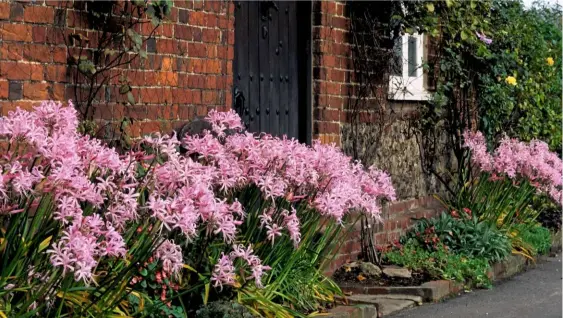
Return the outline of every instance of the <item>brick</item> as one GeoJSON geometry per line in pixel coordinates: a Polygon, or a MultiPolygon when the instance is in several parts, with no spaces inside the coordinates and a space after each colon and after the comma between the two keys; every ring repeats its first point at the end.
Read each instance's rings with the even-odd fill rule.
{"type": "Polygon", "coordinates": [[[149,39],[148,38],[146,42],[147,46],[147,52],[151,53],[155,53],[156,51],[156,39],[152,38],[149,39]]]}
{"type": "Polygon", "coordinates": [[[19,43],[0,43],[0,59],[7,60],[22,60],[23,45],[19,43]]]}
{"type": "Polygon", "coordinates": [[[202,96],[202,100],[204,104],[215,104],[216,102],[217,93],[214,91],[203,91],[202,96]]]}
{"type": "Polygon", "coordinates": [[[177,74],[173,72],[160,72],[159,75],[157,84],[159,85],[172,86],[177,86],[178,84],[178,74],[177,74]]]}
{"type": "Polygon", "coordinates": [[[157,44],[156,42],[158,52],[161,53],[165,53],[170,54],[175,53],[175,43],[176,41],[169,39],[157,39],[157,44]]]}
{"type": "Polygon", "coordinates": [[[45,100],[49,99],[49,93],[48,89],[49,85],[45,83],[36,83],[24,82],[23,87],[23,95],[24,99],[37,100],[45,100]]]}
{"type": "Polygon", "coordinates": [[[65,100],[65,85],[63,84],[53,84],[49,86],[48,86],[47,90],[48,90],[49,99],[56,100],[60,101],[65,100]]]}
{"type": "Polygon", "coordinates": [[[161,70],[164,71],[170,71],[172,70],[172,66],[173,58],[167,57],[163,57],[162,62],[161,70]]]}
{"type": "Polygon", "coordinates": [[[32,44],[26,44],[23,51],[23,55],[26,60],[40,62],[50,62],[52,59],[52,53],[50,48],[44,45],[32,44]]]}
{"type": "Polygon", "coordinates": [[[58,82],[66,82],[67,80],[67,69],[66,65],[52,64],[45,66],[45,80],[49,81],[58,82]]]}
{"type": "Polygon", "coordinates": [[[10,13],[10,4],[6,2],[2,2],[4,3],[0,3],[0,20],[5,20],[9,19],[10,13]]]}
{"type": "MultiPolygon", "coordinates": [[[[189,24],[191,25],[204,26],[204,21],[205,13],[204,13],[200,11],[191,11],[189,17],[189,24]]],[[[195,1],[194,6],[195,8],[195,3],[197,3],[200,1],[195,1]]]]}
{"type": "Polygon", "coordinates": [[[58,63],[66,63],[67,59],[67,49],[64,47],[54,47],[53,46],[52,51],[53,62],[58,63]]]}
{"type": "Polygon", "coordinates": [[[10,20],[13,21],[23,21],[24,11],[23,4],[19,3],[12,3],[10,7],[10,20]]]}
{"type": "Polygon", "coordinates": [[[8,98],[10,100],[18,100],[22,99],[22,84],[21,82],[13,81],[9,81],[8,88],[8,93],[9,91],[8,98]]]}
{"type": "Polygon", "coordinates": [[[187,40],[192,40],[193,38],[193,31],[191,30],[195,29],[191,27],[186,25],[175,25],[174,35],[176,39],[187,40]]]}
{"type": "Polygon", "coordinates": [[[1,32],[3,41],[17,41],[32,42],[32,26],[23,24],[11,24],[3,23],[1,32]]]}
{"type": "Polygon", "coordinates": [[[32,29],[32,39],[34,43],[42,43],[46,42],[46,27],[40,26],[33,26],[32,29]]]}
{"type": "Polygon", "coordinates": [[[4,61],[0,63],[0,75],[6,79],[11,80],[43,80],[43,68],[41,65],[24,63],[22,62],[10,62],[4,61]]]}
{"type": "Polygon", "coordinates": [[[157,27],[155,33],[158,36],[162,36],[170,38],[173,36],[173,32],[174,28],[173,24],[167,23],[163,24],[162,24],[157,27]]]}
{"type": "Polygon", "coordinates": [[[221,61],[219,60],[205,60],[204,63],[204,71],[205,73],[209,73],[220,74],[221,72],[221,61]]]}
{"type": "Polygon", "coordinates": [[[63,29],[55,27],[47,27],[45,31],[46,35],[45,40],[45,42],[49,44],[53,44],[57,45],[66,43],[65,42],[65,33],[63,29]]]}
{"type": "Polygon", "coordinates": [[[9,82],[6,80],[0,80],[0,99],[7,99],[9,95],[9,82]]]}
{"type": "Polygon", "coordinates": [[[52,7],[29,6],[25,9],[24,16],[24,21],[34,23],[54,23],[54,11],[52,7]]]}

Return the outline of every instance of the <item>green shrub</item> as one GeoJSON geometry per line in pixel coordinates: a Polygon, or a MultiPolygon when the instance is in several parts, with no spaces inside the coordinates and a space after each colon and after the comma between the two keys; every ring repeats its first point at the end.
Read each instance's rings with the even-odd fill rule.
{"type": "Polygon", "coordinates": [[[451,213],[443,213],[438,217],[430,219],[420,219],[414,226],[402,239],[402,244],[410,240],[415,240],[428,251],[436,250],[440,244],[445,244],[452,252],[469,257],[477,257],[486,259],[491,262],[497,262],[506,258],[511,253],[511,245],[509,239],[504,235],[498,231],[495,227],[483,222],[479,222],[477,218],[470,216],[470,210],[465,210],[468,212],[461,212],[453,211],[451,213]],[[462,217],[453,217],[452,214],[457,215],[462,214],[462,217]]]}
{"type": "Polygon", "coordinates": [[[482,257],[469,257],[451,252],[443,245],[438,245],[435,251],[429,251],[423,247],[415,240],[409,240],[399,249],[395,249],[384,254],[384,260],[392,264],[402,266],[412,270],[425,272],[435,279],[440,279],[453,280],[464,283],[468,286],[483,287],[487,288],[491,286],[491,282],[487,274],[489,267],[488,260],[482,257]]]}
{"type": "Polygon", "coordinates": [[[546,228],[538,225],[533,227],[524,227],[516,226],[515,229],[518,233],[519,237],[526,243],[529,244],[534,254],[546,254],[550,250],[551,246],[552,239],[551,232],[546,228]]]}

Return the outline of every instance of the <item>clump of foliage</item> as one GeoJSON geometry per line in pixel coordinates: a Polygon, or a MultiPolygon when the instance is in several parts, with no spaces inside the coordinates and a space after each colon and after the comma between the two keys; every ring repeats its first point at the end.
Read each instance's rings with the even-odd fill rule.
{"type": "Polygon", "coordinates": [[[196,314],[196,318],[251,318],[255,317],[243,306],[235,302],[221,301],[216,301],[208,304],[197,310],[196,314]]]}
{"type": "Polygon", "coordinates": [[[480,222],[476,217],[472,217],[470,209],[465,209],[461,212],[453,211],[449,213],[444,212],[440,216],[430,219],[420,219],[406,235],[401,238],[401,242],[404,244],[410,240],[414,240],[428,251],[436,251],[442,244],[448,247],[451,252],[469,257],[475,257],[487,259],[490,262],[496,262],[501,261],[511,254],[511,244],[507,237],[501,233],[495,227],[484,222],[480,222]]]}
{"type": "Polygon", "coordinates": [[[429,274],[435,279],[439,279],[454,280],[473,287],[491,287],[491,282],[487,274],[490,267],[487,259],[482,257],[470,257],[454,253],[443,244],[438,245],[435,250],[429,251],[415,240],[407,240],[400,248],[396,248],[384,254],[383,258],[385,262],[405,267],[415,271],[421,271],[429,274]]]}
{"type": "Polygon", "coordinates": [[[479,94],[478,98],[480,121],[480,128],[491,142],[505,134],[526,141],[537,139],[547,142],[550,148],[560,153],[562,144],[561,129],[562,112],[561,107],[562,81],[561,64],[562,49],[561,16],[560,7],[550,7],[537,2],[530,9],[526,9],[520,1],[492,1],[490,23],[487,29],[480,30],[493,40],[490,44],[480,42],[475,49],[475,55],[480,61],[482,66],[479,70],[479,94]],[[513,81],[506,81],[511,76],[513,81]]]}
{"type": "Polygon", "coordinates": [[[517,226],[513,229],[522,240],[529,245],[533,254],[545,254],[550,251],[552,240],[552,236],[550,231],[546,228],[539,225],[530,227],[526,226],[517,226]]]}

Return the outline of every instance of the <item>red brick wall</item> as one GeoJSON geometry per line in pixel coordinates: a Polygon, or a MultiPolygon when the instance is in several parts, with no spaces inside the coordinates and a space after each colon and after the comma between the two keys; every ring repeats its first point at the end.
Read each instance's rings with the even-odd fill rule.
{"type": "MultiPolygon", "coordinates": [[[[143,64],[138,58],[128,67],[118,71],[125,71],[130,80],[136,106],[125,106],[126,96],[118,93],[119,85],[116,78],[107,89],[102,90],[97,98],[99,106],[96,119],[115,120],[126,116],[134,119],[130,133],[137,135],[160,130],[169,131],[197,115],[205,115],[209,108],[223,108],[231,106],[232,67],[234,35],[234,24],[233,3],[229,1],[183,1],[175,1],[170,15],[157,30],[154,41],[144,44],[149,56],[143,64]]],[[[89,38],[93,43],[96,38],[95,31],[88,28],[82,9],[83,1],[16,1],[0,0],[0,106],[2,116],[19,106],[28,109],[38,101],[46,99],[65,100],[73,98],[71,74],[67,66],[68,53],[64,38],[65,34],[79,33],[89,38]]],[[[151,24],[139,29],[139,33],[147,35],[151,24]]]]}

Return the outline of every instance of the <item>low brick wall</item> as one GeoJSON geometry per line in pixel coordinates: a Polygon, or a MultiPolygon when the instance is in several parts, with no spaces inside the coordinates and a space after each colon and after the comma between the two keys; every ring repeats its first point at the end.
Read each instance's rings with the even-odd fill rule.
{"type": "MultiPolygon", "coordinates": [[[[411,199],[393,203],[383,208],[381,216],[382,222],[377,224],[372,228],[376,245],[382,245],[391,243],[399,239],[413,224],[413,218],[420,218],[424,217],[428,218],[436,216],[444,210],[444,206],[432,196],[422,197],[424,198],[411,199]]],[[[325,271],[325,275],[332,275],[340,266],[348,261],[356,260],[361,252],[361,223],[357,222],[354,227],[346,237],[342,238],[343,242],[330,265],[325,271]]]]}

